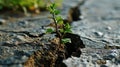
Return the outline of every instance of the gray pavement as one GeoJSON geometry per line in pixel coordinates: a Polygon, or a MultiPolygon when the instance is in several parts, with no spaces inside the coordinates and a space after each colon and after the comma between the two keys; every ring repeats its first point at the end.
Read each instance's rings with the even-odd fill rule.
{"type": "Polygon", "coordinates": [[[74,21],[72,25],[73,32],[80,35],[82,40],[83,40],[85,45],[86,45],[86,48],[82,49],[82,53],[83,52],[80,58],[73,57],[66,60],[64,60],[64,64],[65,62],[68,67],[120,67],[120,62],[119,64],[120,58],[120,49],[114,48],[114,46],[120,47],[120,0],[86,0],[84,5],[83,5],[78,8],[81,10],[82,16],[83,19],[79,21],[74,21]],[[113,47],[112,48],[104,49],[106,45],[109,46],[113,47]],[[109,61],[108,59],[109,57],[109,61]]]}
{"type": "Polygon", "coordinates": [[[81,36],[85,43],[88,47],[97,48],[103,48],[107,43],[107,45],[111,45],[114,46],[112,45],[120,46],[120,14],[119,16],[120,12],[120,0],[86,0],[85,4],[81,6],[80,5],[80,9],[82,14],[83,19],[80,21],[74,22],[72,26],[73,26],[73,29],[74,33],[79,34],[81,36]]]}

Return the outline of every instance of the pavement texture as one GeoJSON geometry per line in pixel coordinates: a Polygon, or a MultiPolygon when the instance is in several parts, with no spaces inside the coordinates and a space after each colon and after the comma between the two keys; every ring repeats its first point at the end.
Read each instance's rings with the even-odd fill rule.
{"type": "MultiPolygon", "coordinates": [[[[67,67],[118,67],[120,66],[119,62],[120,58],[119,59],[120,55],[119,49],[120,45],[120,12],[120,1],[118,0],[86,0],[82,0],[86,2],[78,8],[80,9],[82,15],[80,17],[83,19],[79,21],[75,21],[72,23],[73,31],[73,32],[81,36],[81,38],[86,46],[86,48],[81,50],[83,53],[80,58],[77,58],[73,57],[63,61],[69,66],[67,67]],[[115,57],[110,59],[110,58],[111,55],[115,57]]],[[[77,0],[79,1],[81,0],[77,0]]]]}

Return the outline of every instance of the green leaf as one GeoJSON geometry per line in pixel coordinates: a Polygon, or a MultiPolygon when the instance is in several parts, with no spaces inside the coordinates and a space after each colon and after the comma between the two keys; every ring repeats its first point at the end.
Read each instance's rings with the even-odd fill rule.
{"type": "Polygon", "coordinates": [[[64,44],[69,42],[70,43],[71,43],[71,39],[69,38],[64,38],[63,40],[62,38],[62,43],[64,43],[64,44]]]}
{"type": "Polygon", "coordinates": [[[56,19],[58,24],[63,25],[63,20],[61,16],[57,16],[56,19]]]}
{"type": "Polygon", "coordinates": [[[46,31],[46,33],[51,33],[55,31],[51,28],[48,28],[46,31]]]}
{"type": "Polygon", "coordinates": [[[62,34],[64,31],[64,29],[59,29],[62,34]]]}
{"type": "Polygon", "coordinates": [[[65,29],[71,29],[71,27],[69,23],[66,23],[65,25],[65,29]]]}
{"type": "Polygon", "coordinates": [[[55,16],[56,15],[60,14],[60,11],[56,9],[54,11],[55,16]]]}
{"type": "Polygon", "coordinates": [[[56,15],[60,14],[60,11],[56,9],[56,5],[57,4],[53,3],[47,8],[49,10],[51,14],[55,14],[56,15]]]}
{"type": "Polygon", "coordinates": [[[58,23],[59,25],[63,25],[63,21],[59,21],[58,23]]]}
{"type": "Polygon", "coordinates": [[[72,33],[71,29],[67,29],[63,32],[68,33],[72,33]]]}
{"type": "Polygon", "coordinates": [[[72,33],[71,28],[71,27],[68,23],[64,25],[64,30],[65,28],[64,33],[72,33]]]}
{"type": "Polygon", "coordinates": [[[54,3],[53,2],[50,6],[51,9],[55,9],[56,8],[56,4],[54,3]]]}
{"type": "Polygon", "coordinates": [[[62,21],[63,20],[61,16],[57,16],[56,19],[58,21],[62,21]]]}

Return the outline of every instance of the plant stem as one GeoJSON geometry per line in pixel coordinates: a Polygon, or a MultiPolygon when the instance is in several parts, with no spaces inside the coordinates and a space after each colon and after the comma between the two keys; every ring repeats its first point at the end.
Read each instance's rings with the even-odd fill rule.
{"type": "Polygon", "coordinates": [[[62,43],[62,34],[59,32],[58,27],[57,20],[55,18],[55,14],[52,14],[54,23],[55,25],[55,29],[57,30],[55,30],[57,34],[60,39],[59,45],[60,44],[62,43]]]}

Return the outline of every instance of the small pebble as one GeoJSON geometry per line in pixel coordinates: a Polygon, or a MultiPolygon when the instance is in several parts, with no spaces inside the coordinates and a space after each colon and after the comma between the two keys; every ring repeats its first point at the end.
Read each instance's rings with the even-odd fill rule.
{"type": "Polygon", "coordinates": [[[19,24],[21,26],[27,25],[28,23],[28,21],[20,21],[19,24]]]}
{"type": "Polygon", "coordinates": [[[23,37],[25,36],[21,36],[20,35],[16,36],[16,39],[20,41],[28,41],[23,37]]]}
{"type": "Polygon", "coordinates": [[[96,60],[97,64],[106,64],[106,60],[97,60],[97,62],[96,60]]]}
{"type": "Polygon", "coordinates": [[[106,29],[109,30],[113,29],[112,28],[108,26],[106,29]]]}
{"type": "Polygon", "coordinates": [[[99,36],[103,36],[103,33],[101,32],[95,32],[94,31],[95,35],[99,36]]]}
{"type": "Polygon", "coordinates": [[[0,25],[1,25],[5,24],[6,20],[2,19],[0,19],[0,25]]]}
{"type": "Polygon", "coordinates": [[[109,55],[115,57],[116,59],[119,55],[119,52],[116,50],[111,50],[109,55]]]}
{"type": "Polygon", "coordinates": [[[30,35],[38,37],[36,36],[40,36],[39,35],[38,33],[30,33],[30,35]]]}
{"type": "Polygon", "coordinates": [[[23,55],[21,59],[24,63],[28,58],[28,57],[24,55],[24,57],[23,55]]]}

